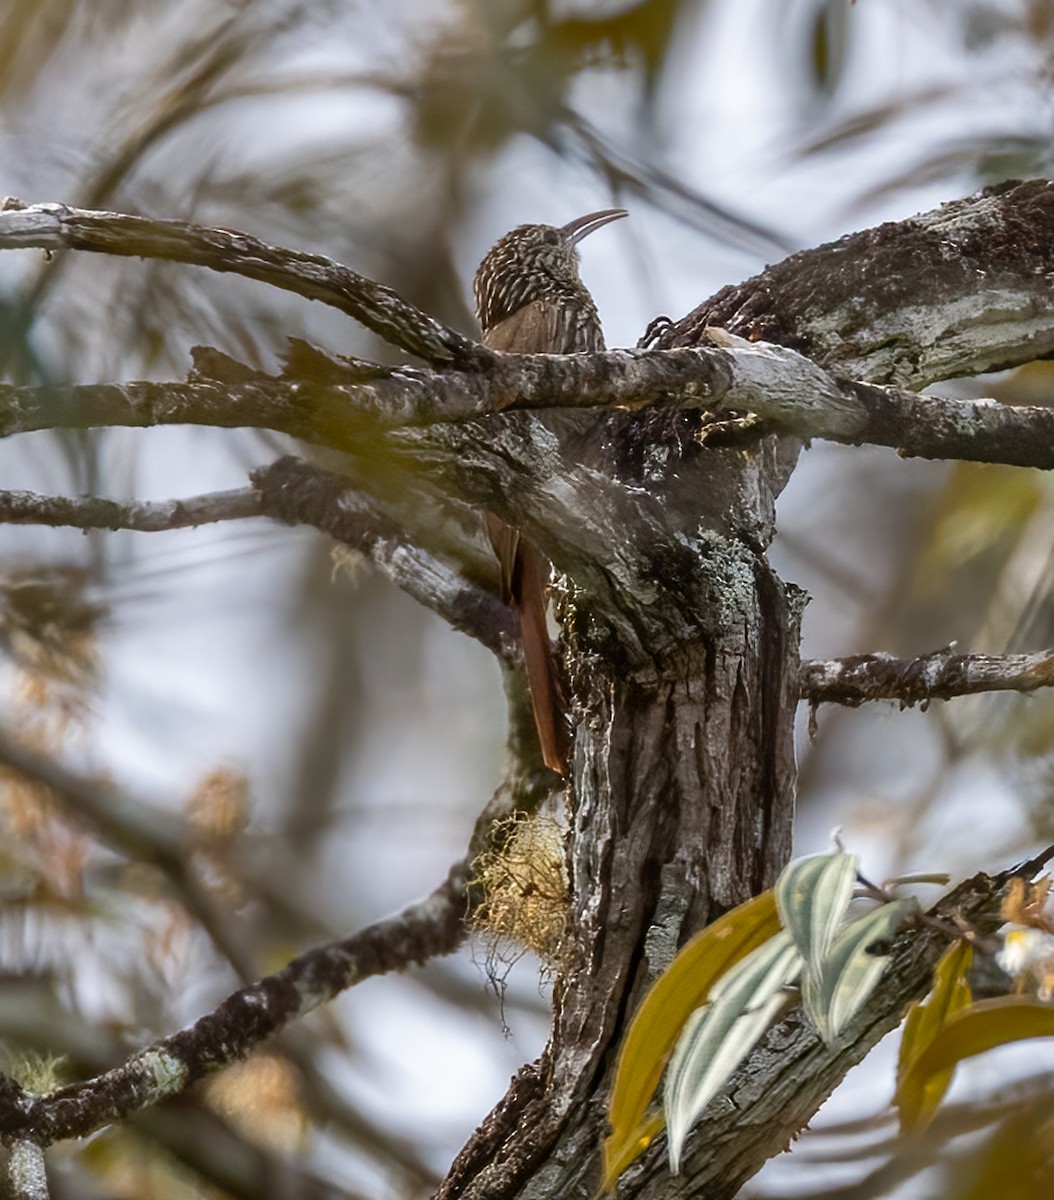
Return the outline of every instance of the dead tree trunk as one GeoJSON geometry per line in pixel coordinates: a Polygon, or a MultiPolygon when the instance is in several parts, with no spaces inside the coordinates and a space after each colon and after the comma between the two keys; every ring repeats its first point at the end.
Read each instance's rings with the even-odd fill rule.
{"type": "MultiPolygon", "coordinates": [[[[675,414],[671,419],[615,415],[584,442],[564,421],[551,417],[545,428],[560,438],[567,461],[556,474],[563,478],[599,473],[583,500],[584,520],[613,531],[608,544],[613,557],[603,587],[590,592],[568,585],[563,602],[564,649],[574,696],[575,742],[570,796],[573,957],[557,988],[553,1037],[543,1059],[521,1072],[509,1094],[461,1154],[441,1192],[442,1197],[589,1197],[595,1192],[613,1054],[627,1018],[688,935],[771,884],[790,854],[795,772],[792,738],[796,707],[800,593],[776,577],[764,555],[774,527],[774,501],[797,447],[771,438],[749,448],[708,449],[693,439],[698,421],[675,414]],[[648,479],[638,448],[664,452],[685,471],[648,479]]],[[[532,419],[519,415],[476,427],[490,447],[532,419]]],[[[550,529],[542,548],[562,554],[550,529]]]]}

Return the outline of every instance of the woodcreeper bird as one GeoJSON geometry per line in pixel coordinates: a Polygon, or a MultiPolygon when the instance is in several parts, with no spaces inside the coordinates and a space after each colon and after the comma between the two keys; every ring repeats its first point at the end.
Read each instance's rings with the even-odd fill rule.
{"type": "MultiPolygon", "coordinates": [[[[525,225],[514,229],[498,241],[481,262],[474,279],[476,308],[484,346],[503,352],[565,354],[605,350],[602,328],[595,303],[580,277],[577,244],[590,233],[612,221],[628,215],[622,208],[589,213],[563,226],[525,225]]],[[[546,616],[550,565],[540,551],[493,514],[487,514],[487,532],[499,561],[502,596],[519,613],[525,668],[544,764],[563,775],[568,770],[569,732],[565,717],[566,706],[550,641],[546,616]]]]}

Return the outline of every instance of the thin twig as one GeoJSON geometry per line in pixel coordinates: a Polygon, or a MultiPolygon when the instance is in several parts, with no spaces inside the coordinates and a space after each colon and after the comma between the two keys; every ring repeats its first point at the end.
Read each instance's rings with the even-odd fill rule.
{"type": "Polygon", "coordinates": [[[404,531],[346,479],[290,457],[253,472],[254,487],[157,502],[119,502],[97,497],[57,497],[22,491],[0,491],[0,522],[80,528],[158,532],[260,516],[314,527],[361,552],[400,589],[442,617],[452,627],[472,637],[506,661],[516,661],[516,626],[512,611],[489,592],[465,579],[453,568],[411,542],[404,531]]]}

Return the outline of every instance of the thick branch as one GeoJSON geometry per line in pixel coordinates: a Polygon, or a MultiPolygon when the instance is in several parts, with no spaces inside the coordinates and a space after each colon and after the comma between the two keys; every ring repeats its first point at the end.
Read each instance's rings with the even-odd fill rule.
{"type": "Polygon", "coordinates": [[[894,700],[907,705],[983,692],[998,691],[1027,692],[1054,685],[1054,651],[1014,655],[954,654],[951,647],[906,661],[887,654],[872,654],[825,661],[805,661],[800,666],[801,697],[813,703],[831,702],[854,706],[871,700],[894,700]]]}
{"type": "Polygon", "coordinates": [[[474,343],[408,303],[392,291],[323,256],[274,247],[244,233],[223,229],[201,227],[183,222],[77,209],[60,204],[42,204],[25,207],[9,198],[0,214],[0,249],[38,248],[50,251],[73,249],[123,256],[153,258],[204,266],[216,271],[231,272],[316,300],[345,312],[389,342],[431,363],[472,360],[475,350],[474,343]]]}
{"type": "Polygon", "coordinates": [[[132,382],[53,387],[0,386],[0,436],[56,427],[84,428],[115,424],[141,426],[186,422],[270,428],[310,441],[339,447],[378,428],[439,424],[524,409],[637,409],[659,403],[675,407],[753,412],[772,426],[805,436],[839,435],[850,439],[867,413],[848,387],[797,354],[780,347],[737,344],[667,352],[643,350],[574,355],[501,355],[490,352],[474,371],[374,367],[344,374],[348,382],[313,382],[258,376],[246,381],[201,379],[177,383],[132,382]]]}
{"type": "Polygon", "coordinates": [[[743,283],[724,288],[662,334],[661,345],[699,345],[707,327],[717,326],[754,341],[774,342],[795,349],[842,376],[919,389],[935,381],[1016,366],[1054,353],[1054,184],[1045,179],[999,185],[911,219],[883,225],[789,257],[743,283]]]}
{"type": "MultiPolygon", "coordinates": [[[[395,462],[409,478],[513,520],[575,583],[567,635],[576,761],[570,861],[572,885],[571,964],[558,992],[554,1038],[539,1069],[527,1069],[457,1162],[444,1195],[482,1197],[588,1196],[594,1192],[603,1115],[596,1101],[623,1021],[676,944],[717,912],[769,884],[789,851],[793,780],[792,718],[798,694],[796,604],[762,558],[774,524],[773,505],[798,448],[794,439],[765,439],[756,446],[700,450],[696,419],[503,412],[506,408],[659,407],[757,412],[761,429],[894,445],[909,453],[987,458],[996,443],[1003,461],[1054,467],[1054,418],[1049,412],[929,401],[842,380],[835,375],[912,384],[1053,352],[1054,318],[1048,275],[1032,237],[1027,261],[983,235],[1009,236],[1006,213],[996,199],[989,219],[970,206],[880,230],[852,253],[823,248],[779,278],[764,276],[725,323],[752,339],[748,346],[709,332],[721,306],[672,332],[683,349],[586,357],[504,359],[431,341],[431,360],[457,366],[439,373],[358,365],[339,378],[199,380],[168,389],[147,385],[45,393],[0,391],[0,429],[193,422],[263,426],[360,454],[355,466],[380,478],[395,462]],[[927,269],[904,290],[897,281],[914,247],[927,269]],[[791,323],[768,332],[750,317],[771,311],[791,323]],[[825,366],[761,343],[760,338],[806,350],[825,366]],[[795,297],[807,315],[794,326],[795,297]]],[[[799,1022],[782,1023],[751,1063],[736,1094],[738,1110],[712,1113],[686,1177],[672,1183],[658,1154],[651,1153],[628,1184],[643,1196],[729,1195],[808,1118],[844,1073],[898,1018],[905,1000],[924,990],[938,945],[931,929],[902,939],[883,991],[833,1055],[799,1022]]],[[[30,1108],[48,1129],[79,1132],[150,1101],[240,1052],[372,967],[377,946],[363,934],[239,993],[209,1017],[99,1081],[1,1108],[26,1130],[30,1108]]],[[[276,512],[340,508],[343,484],[274,475],[276,512]]],[[[465,890],[462,863],[412,925],[433,946],[454,938],[451,893],[465,890]]],[[[943,915],[987,913],[999,882],[982,876],[959,889],[943,915]]],[[[397,918],[378,953],[392,953],[403,932],[397,918]]]]}
{"type": "Polygon", "coordinates": [[[449,423],[515,410],[638,409],[653,405],[719,413],[750,412],[759,418],[758,432],[779,432],[852,444],[869,443],[894,447],[906,455],[994,462],[1047,469],[1054,465],[1054,409],[1009,406],[991,400],[959,401],[840,380],[784,347],[737,342],[733,345],[666,351],[619,351],[575,356],[494,356],[478,370],[434,372],[410,368],[382,369],[361,382],[317,385],[266,378],[240,383],[200,380],[184,383],[138,382],[31,388],[0,384],[0,436],[51,428],[134,427],[188,423],[220,426],[267,428],[331,448],[353,449],[388,428],[449,423]]]}

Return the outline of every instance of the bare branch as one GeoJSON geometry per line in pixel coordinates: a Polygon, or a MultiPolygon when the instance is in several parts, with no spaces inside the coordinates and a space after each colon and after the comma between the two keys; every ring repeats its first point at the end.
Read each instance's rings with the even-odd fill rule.
{"type": "MultiPolygon", "coordinates": [[[[245,1057],[263,1041],[360,981],[453,952],[467,937],[466,919],[478,900],[471,878],[472,865],[502,834],[506,817],[519,810],[533,810],[552,790],[552,773],[528,769],[511,769],[477,819],[464,857],[452,866],[445,880],[427,897],[345,939],[304,953],[278,972],[236,992],[193,1025],[137,1053],[116,1069],[45,1095],[33,1095],[0,1076],[0,1131],[9,1139],[25,1134],[39,1147],[86,1134],[181,1093],[203,1075],[245,1057]]],[[[0,731],[0,760],[76,802],[77,811],[87,816],[121,848],[137,849],[147,861],[167,860],[173,849],[189,850],[173,817],[158,822],[161,833],[153,837],[153,817],[133,812],[102,787],[79,778],[55,762],[20,748],[0,731]]],[[[173,863],[172,870],[190,870],[173,863]]]]}
{"type": "Polygon", "coordinates": [[[411,425],[440,425],[507,411],[562,409],[638,409],[653,405],[717,412],[749,412],[759,418],[758,434],[775,431],[851,444],[870,443],[898,448],[905,455],[993,462],[1047,469],[1054,465],[1054,409],[1007,406],[992,400],[959,401],[840,380],[785,347],[727,339],[722,346],[665,351],[639,350],[565,356],[493,354],[473,372],[377,367],[369,379],[343,384],[312,384],[262,376],[249,382],[114,383],[38,388],[0,384],[0,436],[49,428],[136,427],[185,423],[274,429],[311,443],[351,450],[387,429],[411,425]]]}
{"type": "Polygon", "coordinates": [[[160,259],[204,266],[219,272],[232,272],[338,308],[393,344],[433,364],[472,360],[476,344],[408,303],[389,288],[374,282],[325,257],[272,246],[246,234],[226,229],[208,228],[173,220],[153,220],[144,217],[71,208],[59,203],[24,206],[8,197],[0,214],[0,249],[38,248],[50,251],[73,249],[125,256],[160,259]]]}
{"type": "Polygon", "coordinates": [[[467,903],[467,861],[454,865],[447,879],[428,897],[344,940],[307,952],[291,962],[281,971],[235,993],[195,1024],[141,1051],[120,1066],[97,1077],[42,1096],[23,1095],[16,1099],[0,1095],[0,1126],[9,1136],[28,1131],[39,1145],[81,1136],[179,1093],[205,1074],[244,1057],[265,1039],[361,980],[453,951],[465,937],[464,917],[467,903]]]}
{"type": "Polygon", "coordinates": [[[202,379],[176,383],[129,382],[55,387],[0,386],[0,436],[49,428],[84,428],[113,425],[146,426],[189,422],[227,427],[251,426],[277,430],[315,443],[339,447],[380,428],[449,423],[515,409],[637,409],[660,402],[671,407],[754,412],[770,425],[806,436],[838,435],[849,440],[867,417],[866,410],[847,387],[799,355],[778,346],[753,346],[738,339],[723,346],[671,351],[627,350],[575,355],[503,355],[488,351],[476,371],[433,371],[408,367],[386,368],[372,365],[344,383],[299,381],[258,375],[247,381],[202,379]]]}
{"type": "Polygon", "coordinates": [[[249,488],[204,494],[184,500],[156,502],[120,502],[98,497],[66,497],[48,496],[26,491],[0,491],[0,522],[12,524],[37,524],[85,529],[131,530],[145,532],[159,532],[257,516],[263,512],[259,496],[249,488]]]}
{"type": "Polygon", "coordinates": [[[201,495],[183,500],[123,503],[96,497],[69,498],[0,490],[0,522],[147,532],[159,532],[263,515],[290,524],[309,524],[363,554],[396,586],[443,618],[453,628],[472,637],[503,659],[515,661],[516,625],[512,611],[489,592],[467,581],[458,571],[411,542],[405,530],[370,501],[345,478],[320,469],[290,456],[253,473],[254,487],[201,495]]]}
{"type": "Polygon", "coordinates": [[[395,585],[441,617],[452,627],[472,637],[504,660],[515,659],[517,640],[516,620],[512,611],[495,596],[469,581],[448,565],[411,542],[404,529],[378,509],[348,480],[289,456],[251,474],[264,514],[289,523],[307,523],[365,554],[395,585]]]}
{"type": "Polygon", "coordinates": [[[853,706],[872,700],[894,700],[906,705],[989,691],[1027,692],[1054,685],[1054,651],[1014,655],[955,654],[952,646],[912,659],[902,659],[886,654],[871,654],[832,660],[802,662],[800,670],[801,697],[813,703],[830,702],[853,706]]]}
{"type": "Polygon", "coordinates": [[[837,241],[790,256],[743,283],[727,286],[663,333],[660,345],[697,345],[707,327],[717,326],[754,341],[775,342],[795,349],[839,375],[918,389],[938,381],[1017,365],[1054,354],[1054,182],[1043,179],[1002,184],[909,219],[848,235],[837,241]]]}
{"type": "Polygon", "coordinates": [[[868,413],[851,438],[817,431],[814,436],[851,444],[871,444],[891,447],[908,457],[986,462],[1043,469],[1054,466],[1054,455],[1048,452],[1054,444],[1054,410],[1048,408],[1006,405],[990,398],[965,401],[855,383],[851,391],[868,413]]]}
{"type": "Polygon", "coordinates": [[[345,939],[304,953],[278,972],[236,992],[188,1028],[139,1051],[121,1065],[94,1078],[37,1097],[12,1084],[0,1088],[0,1130],[9,1137],[31,1132],[34,1143],[43,1147],[60,1140],[82,1136],[182,1092],[201,1076],[245,1057],[264,1040],[366,978],[404,968],[456,950],[468,933],[465,919],[477,901],[470,875],[473,862],[500,835],[503,819],[521,807],[533,808],[549,790],[544,778],[527,776],[505,779],[477,819],[465,857],[452,866],[445,880],[427,897],[345,939]]]}

